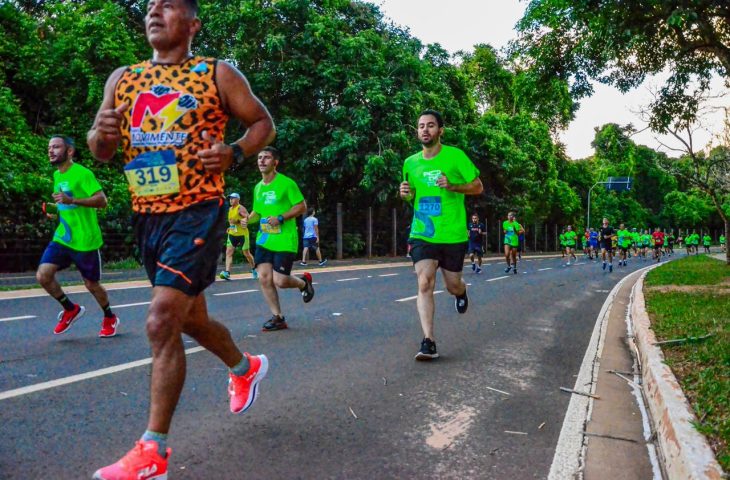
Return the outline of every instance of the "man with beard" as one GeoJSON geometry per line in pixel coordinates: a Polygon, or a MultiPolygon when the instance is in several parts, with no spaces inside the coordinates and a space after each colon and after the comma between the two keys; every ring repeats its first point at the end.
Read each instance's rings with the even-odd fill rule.
{"type": "Polygon", "coordinates": [[[201,28],[197,0],[149,0],[145,17],[146,38],[153,50],[152,59],[116,69],[106,82],[103,100],[87,139],[89,147],[98,161],[109,162],[121,145],[134,213],[135,234],[143,263],[152,286],[152,298],[146,318],[146,331],[152,353],[150,406],[146,429],[134,448],[118,461],[97,471],[93,478],[107,480],[166,478],[171,451],[167,446],[167,437],[186,377],[186,356],[182,334],[187,334],[220,359],[227,367],[229,405],[232,413],[244,413],[254,402],[268,369],[268,358],[264,355],[251,355],[240,350],[227,327],[209,316],[204,290],[215,281],[218,258],[223,244],[227,218],[224,203],[224,173],[233,165],[242,165],[247,155],[253,155],[273,140],[275,133],[273,121],[267,109],[254,94],[242,73],[225,61],[192,55],[192,40],[201,28]],[[246,133],[230,145],[222,142],[229,117],[240,121],[246,133]]]}
{"type": "MultiPolygon", "coordinates": [[[[51,241],[44,252],[37,271],[36,277],[41,286],[62,305],[63,309],[58,315],[58,321],[53,334],[64,334],[85,312],[85,307],[72,302],[63,291],[55,276],[57,271],[75,264],[83,278],[86,288],[94,297],[104,313],[99,336],[103,338],[116,335],[119,319],[111,310],[106,289],[100,284],[101,270],[100,248],[103,243],[96,210],[107,207],[107,199],[100,185],[92,172],[83,166],[73,162],[75,147],[72,139],[56,135],[49,140],[48,151],[50,162],[57,169],[54,173],[54,190],[53,197],[59,221],[58,226],[51,241]]],[[[45,213],[50,218],[56,218],[55,214],[45,213]]],[[[44,209],[47,213],[50,207],[44,204],[44,209]]]]}
{"type": "Polygon", "coordinates": [[[426,109],[419,117],[416,133],[424,149],[405,160],[403,168],[403,180],[400,186],[400,197],[413,204],[414,214],[409,240],[412,245],[411,252],[418,283],[417,308],[424,337],[415,360],[429,360],[438,358],[434,334],[434,291],[436,272],[440,268],[447,289],[455,298],[455,310],[462,315],[468,309],[468,298],[462,272],[468,237],[464,196],[481,194],[483,189],[478,170],[464,152],[457,148],[440,144],[444,131],[444,124],[440,112],[426,109]]]}

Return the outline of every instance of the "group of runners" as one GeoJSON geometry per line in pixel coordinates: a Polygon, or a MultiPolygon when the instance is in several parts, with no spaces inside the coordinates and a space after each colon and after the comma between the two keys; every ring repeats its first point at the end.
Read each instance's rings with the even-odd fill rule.
{"type": "MultiPolygon", "coordinates": [[[[141,260],[152,286],[152,300],[146,316],[146,333],[153,353],[147,426],[133,448],[115,462],[94,472],[95,479],[112,480],[166,478],[171,451],[167,446],[168,434],[186,375],[183,332],[219,358],[228,368],[229,407],[232,413],[245,413],[256,400],[259,384],[270,368],[265,354],[253,355],[240,350],[227,327],[209,316],[204,291],[215,281],[219,254],[226,243],[226,268],[217,275],[230,280],[232,254],[239,246],[258,281],[272,317],[261,327],[268,332],[288,328],[279,299],[279,289],[294,289],[307,304],[315,295],[311,273],[291,275],[299,244],[296,219],[307,212],[307,204],[295,181],[278,171],[284,154],[271,145],[276,133],[273,120],[264,104],[255,96],[243,74],[226,61],[192,55],[191,42],[201,27],[196,0],[149,0],[145,18],[146,37],[154,52],[150,60],[116,69],[106,81],[103,99],[86,141],[94,158],[106,164],[121,150],[134,213],[133,226],[141,260]],[[246,158],[255,156],[261,179],[253,190],[250,212],[242,205],[240,195],[232,194],[224,201],[224,173],[232,168],[246,168],[246,158]],[[247,132],[231,144],[222,142],[229,117],[241,121],[247,132]],[[248,247],[248,227],[258,222],[254,255],[248,247]]],[[[417,136],[423,148],[405,160],[398,194],[413,205],[414,213],[409,237],[410,253],[417,278],[417,310],[423,334],[416,360],[438,359],[434,322],[434,287],[439,269],[459,315],[467,312],[469,301],[462,273],[466,252],[471,251],[474,272],[481,271],[483,225],[475,215],[467,224],[465,196],[483,193],[479,170],[462,150],[441,143],[445,124],[439,111],[425,110],[417,119],[417,136]]],[[[54,333],[63,334],[85,313],[85,308],[69,299],[55,279],[55,272],[74,263],[103,312],[100,337],[114,337],[120,325],[119,317],[111,310],[106,290],[101,285],[101,234],[96,213],[108,202],[92,171],[72,161],[77,150],[71,138],[55,136],[49,140],[48,155],[54,171],[54,210],[49,203],[46,215],[58,215],[59,225],[38,266],[37,280],[62,307],[54,333]]],[[[506,272],[516,271],[523,229],[511,211],[503,225],[506,272]]],[[[322,266],[316,218],[312,209],[305,220],[305,252],[312,248],[322,266]]],[[[612,255],[614,233],[606,219],[598,235],[605,255],[612,255]]]]}

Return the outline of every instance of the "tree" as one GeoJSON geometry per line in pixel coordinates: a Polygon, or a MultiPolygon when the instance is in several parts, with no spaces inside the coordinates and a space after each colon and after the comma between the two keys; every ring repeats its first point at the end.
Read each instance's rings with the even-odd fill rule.
{"type": "Polygon", "coordinates": [[[521,37],[512,45],[513,53],[529,58],[531,66],[540,73],[543,83],[548,84],[556,77],[566,81],[571,80],[571,91],[577,99],[592,94],[591,79],[615,86],[623,92],[640,85],[647,76],[667,70],[671,73],[652,109],[652,126],[656,129],[669,125],[674,118],[693,119],[698,106],[687,93],[695,81],[699,91],[707,91],[713,73],[727,79],[730,74],[730,4],[725,0],[644,0],[636,1],[614,0],[531,0],[523,17],[517,25],[521,37]]]}
{"type": "MultiPolygon", "coordinates": [[[[679,150],[683,155],[678,158],[665,157],[664,164],[669,172],[684,180],[687,184],[705,194],[724,223],[725,237],[730,236],[730,210],[726,206],[730,198],[730,145],[720,145],[707,152],[697,150],[693,137],[695,121],[678,120],[665,130],[674,137],[682,145],[680,149],[666,147],[675,150],[679,150]]],[[[730,266],[730,248],[726,255],[726,262],[730,266]]]]}

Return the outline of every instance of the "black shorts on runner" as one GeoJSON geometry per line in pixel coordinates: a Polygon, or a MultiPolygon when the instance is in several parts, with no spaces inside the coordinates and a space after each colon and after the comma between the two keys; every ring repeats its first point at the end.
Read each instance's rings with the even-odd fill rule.
{"type": "Polygon", "coordinates": [[[246,242],[246,236],[244,235],[238,236],[228,235],[228,241],[230,245],[236,248],[244,246],[246,242]]]}
{"type": "Polygon", "coordinates": [[[625,253],[628,253],[630,247],[626,247],[622,246],[618,248],[620,249],[620,250],[625,253]]]}
{"type": "Polygon", "coordinates": [[[215,281],[217,262],[223,246],[227,218],[222,199],[214,199],[193,205],[179,212],[156,214],[135,214],[133,220],[134,229],[142,263],[153,286],[164,286],[174,288],[190,296],[196,296],[215,281]]]}
{"type": "Polygon", "coordinates": [[[468,249],[467,253],[470,254],[474,254],[480,257],[484,256],[483,255],[483,250],[481,245],[469,243],[468,245],[468,249]]]}
{"type": "Polygon", "coordinates": [[[101,277],[101,259],[99,249],[85,252],[78,251],[59,243],[51,241],[43,253],[40,264],[48,263],[58,266],[59,270],[62,270],[74,263],[84,279],[94,282],[98,282],[101,277]]]}
{"type": "Polygon", "coordinates": [[[600,247],[602,250],[606,250],[607,252],[611,252],[613,251],[613,247],[611,243],[601,241],[603,242],[600,243],[600,247]]]}
{"type": "Polygon", "coordinates": [[[259,245],[256,249],[254,256],[254,268],[261,264],[272,264],[273,270],[274,271],[284,275],[290,275],[293,264],[298,254],[291,252],[275,252],[267,249],[259,245]]]}
{"type": "Polygon", "coordinates": [[[410,253],[414,266],[418,261],[428,259],[437,261],[439,267],[445,270],[453,272],[462,272],[467,248],[467,242],[454,244],[432,243],[420,240],[408,240],[412,246],[410,253]]]}

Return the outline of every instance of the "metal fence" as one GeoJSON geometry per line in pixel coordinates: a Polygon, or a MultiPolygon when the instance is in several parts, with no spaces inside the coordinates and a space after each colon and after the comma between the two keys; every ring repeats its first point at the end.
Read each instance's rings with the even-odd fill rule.
{"type": "MultiPolygon", "coordinates": [[[[379,257],[388,256],[405,256],[407,252],[407,241],[412,215],[410,208],[401,204],[397,207],[387,206],[358,207],[340,203],[331,208],[318,209],[316,215],[319,221],[320,245],[323,255],[329,258],[379,257]]],[[[51,238],[0,238],[0,272],[22,272],[35,270],[43,252],[51,238]]],[[[524,251],[528,253],[553,252],[559,251],[559,234],[563,225],[542,223],[532,224],[523,224],[525,231],[524,251]]],[[[136,257],[136,246],[132,233],[103,232],[104,244],[102,248],[102,257],[105,263],[136,257]]],[[[502,219],[489,215],[480,214],[486,227],[485,252],[497,254],[502,251],[502,219]]],[[[723,230],[713,228],[710,232],[715,246],[723,230]]],[[[252,249],[255,249],[255,225],[251,231],[252,249]]],[[[302,219],[298,218],[298,223],[300,239],[302,231],[302,219]]],[[[693,229],[678,229],[684,236],[693,229]]],[[[696,229],[703,236],[707,229],[696,229]]],[[[582,231],[578,231],[580,239],[582,231]]]]}

